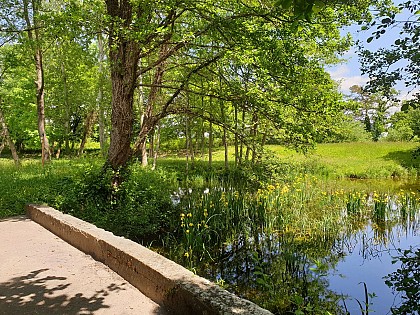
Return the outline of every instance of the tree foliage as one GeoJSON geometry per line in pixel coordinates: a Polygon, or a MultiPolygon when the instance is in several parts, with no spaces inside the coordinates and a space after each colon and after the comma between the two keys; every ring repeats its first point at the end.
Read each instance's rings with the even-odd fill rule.
{"type": "MultiPolygon", "coordinates": [[[[193,158],[197,151],[203,155],[212,150],[214,138],[217,145],[235,144],[236,162],[247,158],[255,160],[261,156],[261,147],[268,142],[280,143],[304,149],[330,133],[331,126],[341,117],[342,103],[336,86],[324,69],[324,65],[338,62],[341,54],[351,46],[350,37],[340,37],[339,27],[368,17],[369,0],[302,1],[298,0],[270,1],[226,1],[222,3],[211,1],[176,1],[57,0],[38,2],[39,41],[45,68],[45,93],[46,129],[54,149],[83,146],[91,133],[103,140],[106,136],[106,120],[112,120],[109,127],[111,139],[108,162],[116,170],[138,156],[144,159],[147,143],[151,154],[161,132],[164,139],[181,142],[193,158]],[[108,42],[108,48],[100,43],[104,40],[108,42]]],[[[32,59],[27,41],[22,4],[6,1],[0,5],[0,35],[3,44],[0,54],[6,56],[7,49],[28,60],[32,59]],[[8,10],[17,14],[11,19],[6,18],[8,10]]],[[[24,90],[27,98],[23,103],[34,103],[35,96],[27,86],[24,90]]],[[[9,85],[3,85],[4,96],[14,104],[16,95],[9,94],[9,85]]],[[[19,128],[11,129],[11,136],[17,141],[19,128]]],[[[17,111],[13,110],[6,113],[11,120],[17,111]]],[[[10,72],[18,71],[17,64],[10,72]]],[[[25,74],[21,70],[23,83],[25,74]]]]}
{"type": "MultiPolygon", "coordinates": [[[[418,48],[420,36],[420,4],[416,1],[403,1],[396,7],[386,7],[379,10],[374,20],[362,29],[375,29],[366,42],[370,42],[383,36],[392,29],[399,28],[399,37],[389,47],[380,49],[374,52],[368,50],[361,47],[360,53],[360,57],[362,64],[362,73],[369,75],[370,81],[368,87],[373,91],[381,91],[383,95],[391,96],[390,93],[397,82],[402,81],[408,87],[414,89],[419,87],[420,81],[420,53],[418,48]]],[[[405,106],[417,106],[420,94],[416,93],[414,101],[405,104],[405,106]]]]}

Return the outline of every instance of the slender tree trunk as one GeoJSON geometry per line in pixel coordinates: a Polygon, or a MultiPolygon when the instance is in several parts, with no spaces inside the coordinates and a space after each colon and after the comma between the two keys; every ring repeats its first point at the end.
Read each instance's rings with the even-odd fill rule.
{"type": "Polygon", "coordinates": [[[189,166],[189,145],[190,147],[189,140],[189,118],[187,115],[185,118],[185,136],[186,140],[185,144],[186,152],[186,170],[188,176],[189,166]]]}
{"type": "MultiPolygon", "coordinates": [[[[209,126],[209,166],[211,169],[212,165],[212,163],[213,155],[212,157],[213,147],[213,128],[211,120],[210,119],[209,126]]],[[[212,98],[210,98],[210,108],[212,108],[212,98]]]]}
{"type": "MultiPolygon", "coordinates": [[[[158,101],[161,88],[159,87],[162,83],[166,65],[164,61],[162,63],[158,65],[155,71],[154,75],[152,79],[152,84],[144,113],[144,117],[141,126],[141,130],[136,142],[135,148],[139,147],[137,144],[142,141],[142,137],[147,137],[148,134],[154,130],[157,120],[153,116],[153,111],[158,101]]],[[[147,148],[144,146],[140,146],[141,155],[142,155],[142,165],[145,166],[147,165],[147,152],[142,152],[147,148]]],[[[159,57],[165,55],[168,49],[168,45],[161,45],[159,52],[159,57]]]]}
{"type": "Polygon", "coordinates": [[[158,123],[156,133],[156,140],[155,142],[156,146],[154,152],[153,161],[152,170],[155,170],[157,161],[158,153],[160,145],[160,126],[158,123]]]}
{"type": "Polygon", "coordinates": [[[225,167],[227,170],[228,166],[228,150],[227,135],[227,131],[225,127],[223,127],[223,133],[222,140],[224,148],[224,161],[225,167]]]}
{"type": "MultiPolygon", "coordinates": [[[[225,108],[222,100],[219,100],[219,104],[221,112],[221,117],[223,124],[223,132],[222,141],[224,148],[224,161],[225,167],[227,170],[228,166],[228,150],[227,135],[227,131],[225,125],[227,124],[227,120],[225,110],[225,108]]],[[[221,92],[222,90],[222,78],[220,75],[219,80],[219,88],[221,92]]]]}
{"type": "Polygon", "coordinates": [[[98,48],[99,52],[98,59],[99,68],[98,70],[99,80],[98,84],[97,107],[98,114],[99,134],[100,148],[103,156],[106,156],[106,141],[107,143],[105,128],[105,116],[103,102],[103,91],[105,78],[105,75],[103,67],[105,56],[102,33],[98,33],[98,48]]]}
{"type": "MultiPolygon", "coordinates": [[[[246,113],[244,108],[242,111],[242,117],[241,128],[244,135],[245,133],[245,121],[246,113]]],[[[239,151],[240,160],[239,158],[240,164],[243,162],[243,145],[244,147],[243,139],[240,144],[240,153],[239,151]]]]}
{"type": "Polygon", "coordinates": [[[3,134],[1,136],[2,140],[1,138],[2,141],[0,147],[0,156],[5,146],[6,139],[5,138],[3,134]]]}
{"type": "Polygon", "coordinates": [[[150,133],[149,134],[150,139],[149,146],[149,151],[148,155],[152,158],[154,157],[154,153],[155,139],[155,129],[152,129],[150,133]]]}
{"type": "Polygon", "coordinates": [[[92,132],[93,126],[97,118],[97,114],[96,110],[91,110],[88,114],[85,120],[84,129],[83,136],[82,134],[82,139],[78,152],[78,156],[80,156],[83,154],[85,145],[89,136],[90,136],[92,132]]]}
{"type": "MultiPolygon", "coordinates": [[[[9,147],[16,166],[18,166],[20,165],[20,161],[14,144],[10,136],[4,117],[4,116],[2,111],[0,107],[0,123],[4,137],[7,142],[9,147]]],[[[4,142],[3,141],[2,146],[4,146],[4,142]]],[[[1,105],[1,101],[0,99],[0,103],[1,105]]],[[[0,152],[1,154],[1,149],[0,152]]]]}
{"type": "Polygon", "coordinates": [[[201,139],[200,149],[201,153],[201,160],[204,161],[205,152],[205,133],[204,120],[202,120],[201,129],[200,133],[201,139]]]}
{"type": "Polygon", "coordinates": [[[212,122],[210,122],[209,125],[209,165],[210,169],[212,167],[213,155],[213,129],[212,122]]]}
{"type": "Polygon", "coordinates": [[[252,129],[252,133],[251,135],[253,139],[252,150],[252,163],[255,163],[256,158],[257,154],[256,149],[257,151],[256,146],[255,144],[257,140],[258,128],[258,117],[256,113],[254,113],[252,119],[253,125],[252,129]]]}
{"type": "Polygon", "coordinates": [[[236,103],[235,102],[234,111],[235,129],[234,145],[235,147],[235,167],[237,167],[239,163],[239,149],[238,132],[239,132],[238,125],[238,107],[236,103]]]}
{"type": "Polygon", "coordinates": [[[42,51],[40,45],[39,24],[37,18],[39,12],[38,11],[41,1],[39,0],[31,0],[32,10],[32,23],[30,19],[29,8],[29,0],[23,0],[24,8],[24,16],[26,23],[28,37],[33,49],[36,72],[36,79],[35,83],[36,87],[37,111],[38,115],[38,131],[41,143],[42,157],[42,164],[44,165],[45,161],[50,159],[50,150],[48,140],[45,129],[45,113],[44,90],[44,72],[42,60],[42,51]]]}
{"type": "Polygon", "coordinates": [[[69,143],[70,127],[70,108],[68,95],[67,80],[67,76],[64,62],[63,58],[63,54],[62,47],[60,47],[60,62],[62,78],[63,88],[64,97],[65,115],[65,120],[64,124],[65,134],[64,141],[65,139],[65,150],[67,154],[69,153],[70,149],[69,143]]]}
{"type": "Polygon", "coordinates": [[[146,167],[148,164],[147,146],[147,137],[146,137],[142,140],[141,149],[141,163],[143,167],[146,167]]]}
{"type": "MultiPolygon", "coordinates": [[[[200,130],[201,142],[200,148],[201,152],[201,160],[204,161],[205,152],[205,132],[204,119],[202,119],[201,122],[201,132],[200,130]]],[[[204,95],[202,95],[201,98],[201,107],[204,114],[204,110],[205,100],[204,95]]],[[[204,91],[204,87],[203,80],[202,77],[200,81],[201,83],[201,90],[204,91]]]]}

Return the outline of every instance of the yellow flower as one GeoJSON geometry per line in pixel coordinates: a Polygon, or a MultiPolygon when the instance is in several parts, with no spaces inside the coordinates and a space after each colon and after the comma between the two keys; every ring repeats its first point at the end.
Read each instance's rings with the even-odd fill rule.
{"type": "Polygon", "coordinates": [[[195,225],[193,223],[189,223],[189,226],[192,227],[195,225]]]}
{"type": "Polygon", "coordinates": [[[184,219],[185,215],[186,214],[182,213],[180,215],[181,219],[184,219]]]}
{"type": "Polygon", "coordinates": [[[192,213],[191,212],[187,214],[187,217],[192,217],[192,213]]]}
{"type": "Polygon", "coordinates": [[[190,232],[188,228],[186,231],[186,234],[190,234],[188,233],[190,232]]]}
{"type": "Polygon", "coordinates": [[[185,251],[184,256],[188,258],[189,257],[189,253],[187,251],[186,253],[185,251]]]}

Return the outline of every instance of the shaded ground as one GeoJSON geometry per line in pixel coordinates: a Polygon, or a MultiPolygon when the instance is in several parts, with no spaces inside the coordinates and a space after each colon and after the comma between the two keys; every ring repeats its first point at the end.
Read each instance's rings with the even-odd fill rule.
{"type": "Polygon", "coordinates": [[[149,299],[122,278],[107,267],[68,244],[36,223],[24,217],[16,217],[0,221],[0,315],[49,314],[119,314],[167,314],[160,306],[149,299]]]}

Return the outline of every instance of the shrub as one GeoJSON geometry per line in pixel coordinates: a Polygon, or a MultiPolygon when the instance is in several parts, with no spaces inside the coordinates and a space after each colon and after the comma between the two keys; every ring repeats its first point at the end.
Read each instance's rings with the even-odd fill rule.
{"type": "Polygon", "coordinates": [[[128,172],[118,175],[125,177],[123,183],[118,186],[113,184],[113,179],[116,174],[110,169],[91,168],[87,170],[82,178],[73,184],[73,190],[68,192],[59,206],[61,210],[93,223],[98,226],[117,234],[141,242],[165,230],[169,225],[176,210],[171,200],[171,195],[174,189],[170,180],[161,173],[144,169],[138,166],[132,166],[128,172]]]}

